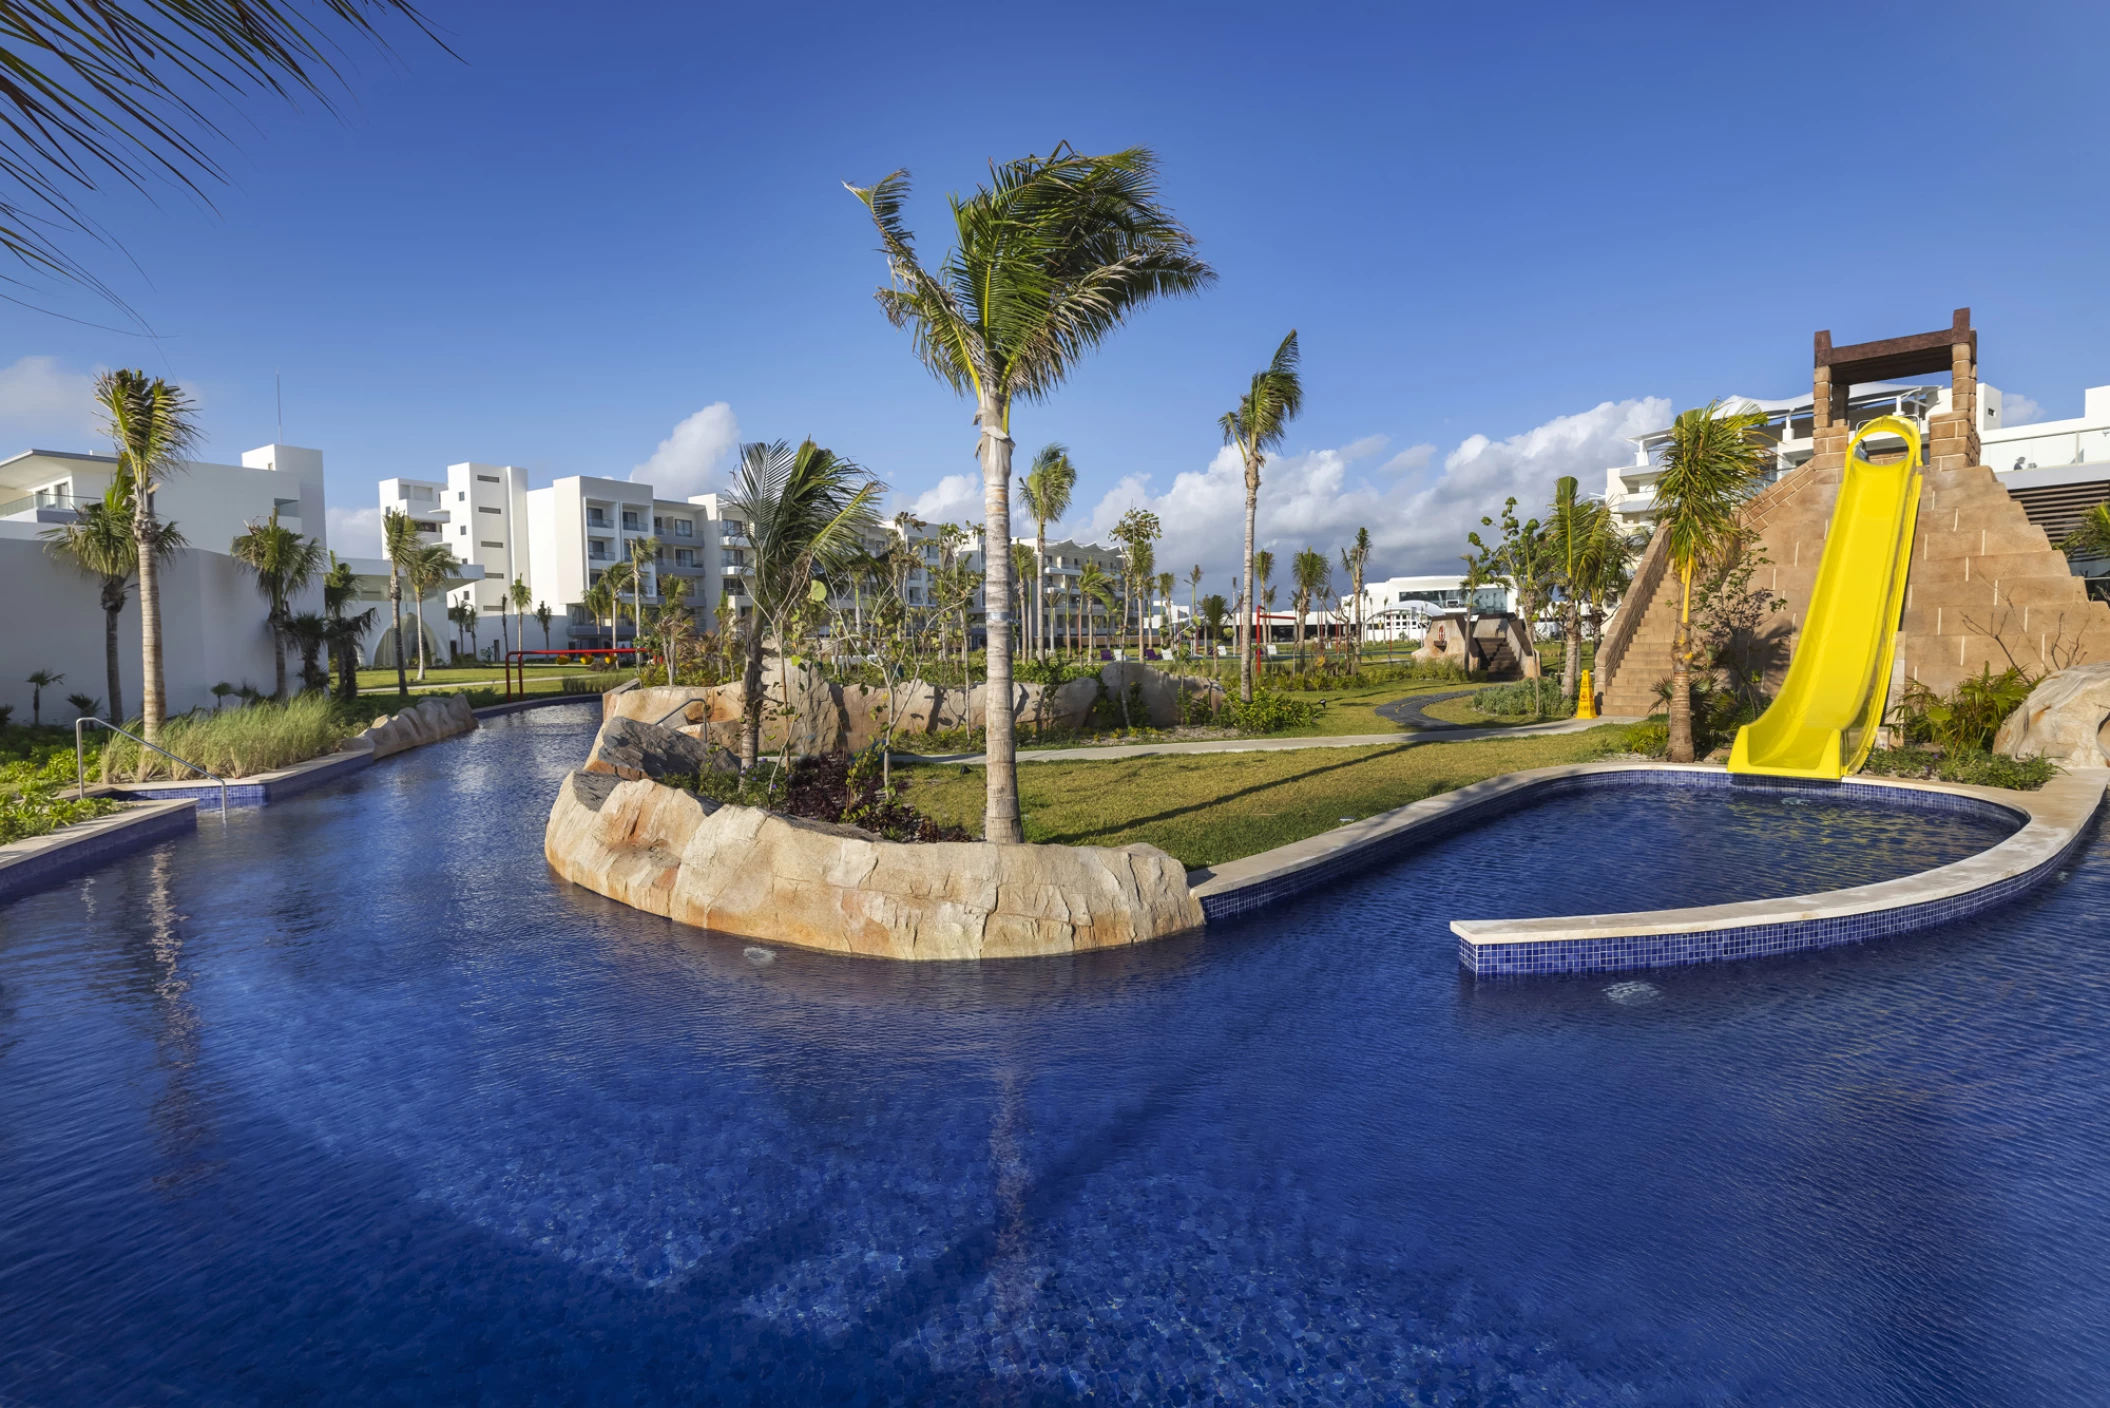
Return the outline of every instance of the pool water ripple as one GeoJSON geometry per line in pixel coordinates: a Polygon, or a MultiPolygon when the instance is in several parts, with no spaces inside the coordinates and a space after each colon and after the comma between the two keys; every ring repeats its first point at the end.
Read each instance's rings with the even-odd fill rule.
{"type": "Polygon", "coordinates": [[[2110,1370],[2110,1179],[2106,845],[2098,838],[2065,879],[2013,909],[1900,942],[1723,969],[1478,987],[1457,972],[1449,919],[1704,903],[1857,884],[1953,860],[2000,839],[1989,823],[1795,799],[1654,791],[1582,794],[1525,810],[1324,895],[1138,951],[985,966],[862,963],[690,932],[554,882],[539,858],[546,801],[591,734],[589,707],[521,715],[0,909],[0,1403],[949,1402],[2085,1404],[2110,1370]]]}

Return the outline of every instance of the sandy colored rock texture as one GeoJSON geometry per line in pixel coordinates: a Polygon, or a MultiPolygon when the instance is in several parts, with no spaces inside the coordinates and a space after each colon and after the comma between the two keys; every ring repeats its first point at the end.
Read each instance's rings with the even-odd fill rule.
{"type": "Polygon", "coordinates": [[[2002,725],[1993,743],[1996,754],[2020,760],[2042,756],[2066,768],[2110,766],[2110,755],[2103,746],[2102,735],[2106,720],[2110,720],[2110,662],[2078,665],[2052,675],[2036,685],[2025,702],[2002,725]]]}
{"type": "Polygon", "coordinates": [[[904,844],[881,840],[852,828],[787,818],[755,808],[716,805],[676,787],[579,770],[562,784],[545,829],[545,855],[558,874],[599,894],[679,922],[774,943],[884,958],[923,960],[1029,957],[1137,943],[1202,926],[1203,917],[1179,863],[1154,847],[1093,848],[965,843],[904,844]]]}
{"type": "Polygon", "coordinates": [[[466,695],[431,696],[389,718],[378,718],[374,725],[340,746],[340,752],[358,746],[360,739],[370,743],[376,759],[474,730],[480,726],[466,695]]]}

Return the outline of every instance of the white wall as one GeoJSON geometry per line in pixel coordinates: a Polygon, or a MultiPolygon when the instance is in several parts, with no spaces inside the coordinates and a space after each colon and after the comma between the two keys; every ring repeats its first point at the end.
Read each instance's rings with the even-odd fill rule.
{"type": "MultiPolygon", "coordinates": [[[[65,683],[44,693],[44,721],[70,723],[75,715],[64,696],[78,691],[108,702],[104,623],[98,582],[48,554],[33,524],[0,524],[0,601],[8,606],[0,634],[0,704],[13,704],[16,723],[30,719],[31,688],[24,677],[41,668],[64,673],[65,683]]],[[[169,712],[214,705],[210,687],[220,681],[270,690],[274,680],[271,640],[264,624],[266,605],[252,574],[221,552],[187,551],[162,565],[163,659],[169,712]]],[[[120,620],[120,664],[126,714],[136,718],[142,702],[140,624],[136,587],[120,620]]],[[[313,592],[292,609],[320,610],[320,592],[313,592]]],[[[298,655],[289,657],[289,675],[297,673],[298,655]]]]}

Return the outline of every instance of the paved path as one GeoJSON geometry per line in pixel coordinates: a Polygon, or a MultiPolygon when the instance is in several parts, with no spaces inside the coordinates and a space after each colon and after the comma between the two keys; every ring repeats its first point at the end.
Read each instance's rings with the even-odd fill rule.
{"type": "Polygon", "coordinates": [[[1471,726],[1429,717],[1424,711],[1426,705],[1472,695],[1478,692],[1479,686],[1456,690],[1411,696],[1378,706],[1373,711],[1380,716],[1411,729],[1454,731],[1466,729],[1471,726]]]}
{"type": "MultiPolygon", "coordinates": [[[[1049,749],[1020,749],[1018,762],[1108,761],[1164,754],[1203,754],[1284,751],[1300,749],[1427,745],[1438,742],[1461,742],[1487,738],[1542,735],[1576,732],[1607,723],[1631,723],[1639,720],[1624,718],[1603,718],[1592,720],[1563,720],[1545,724],[1510,727],[1476,728],[1457,726],[1413,732],[1364,735],[1178,741],[1049,749]]],[[[986,762],[984,753],[939,755],[894,754],[896,762],[976,766],[986,762]]]]}

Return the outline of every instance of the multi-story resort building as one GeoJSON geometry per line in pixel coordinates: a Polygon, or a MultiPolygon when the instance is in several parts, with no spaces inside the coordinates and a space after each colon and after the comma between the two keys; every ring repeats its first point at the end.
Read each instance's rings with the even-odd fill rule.
{"type": "MultiPolygon", "coordinates": [[[[240,464],[193,462],[168,477],[155,493],[156,514],[179,529],[188,548],[166,560],[159,575],[166,699],[171,712],[215,705],[214,684],[272,686],[274,675],[272,643],[254,574],[233,559],[229,549],[250,524],[278,515],[279,523],[327,545],[322,451],[270,443],[244,453],[240,464]]],[[[0,682],[0,706],[13,705],[18,721],[30,717],[31,689],[21,676],[40,670],[64,675],[65,688],[43,691],[45,718],[71,719],[63,697],[75,691],[100,699],[106,692],[105,629],[97,581],[50,553],[43,533],[72,522],[80,505],[100,499],[116,479],[116,458],[92,453],[29,449],[0,462],[0,602],[10,603],[4,634],[8,668],[0,682]]],[[[135,713],[141,704],[140,621],[135,587],[119,620],[119,657],[125,708],[135,713]]],[[[321,610],[319,586],[290,603],[294,612],[321,610]]]]}
{"type": "MultiPolygon", "coordinates": [[[[1514,610],[1514,595],[1502,585],[1481,585],[1468,594],[1462,577],[1437,575],[1395,577],[1365,584],[1362,596],[1362,616],[1365,638],[1374,641],[1421,640],[1431,621],[1446,615],[1463,615],[1469,607],[1474,614],[1505,614],[1514,610]]],[[[1356,596],[1350,594],[1340,597],[1340,608],[1351,620],[1355,614],[1356,596]]]]}

